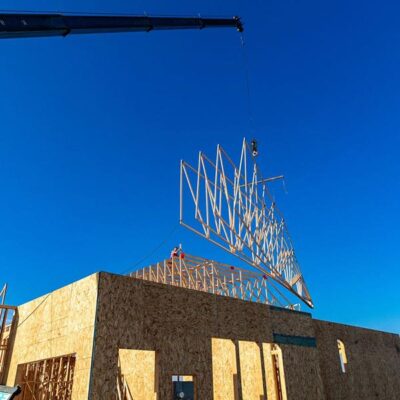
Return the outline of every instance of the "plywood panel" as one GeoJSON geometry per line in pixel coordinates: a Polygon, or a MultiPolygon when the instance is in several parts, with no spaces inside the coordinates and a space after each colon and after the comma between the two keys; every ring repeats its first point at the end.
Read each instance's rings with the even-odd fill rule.
{"type": "MultiPolygon", "coordinates": [[[[271,318],[271,310],[268,306],[181,288],[164,285],[101,272],[99,287],[98,325],[96,335],[92,387],[92,400],[103,398],[112,398],[116,390],[116,379],[118,368],[118,348],[156,350],[159,357],[159,399],[169,399],[172,392],[172,375],[195,375],[196,391],[198,400],[210,400],[217,395],[213,383],[214,367],[212,338],[219,338],[252,342],[258,347],[258,343],[270,343],[273,339],[272,322],[276,325],[278,333],[302,333],[312,337],[312,324],[310,315],[272,309],[275,316],[271,318]],[[285,320],[287,324],[279,325],[279,313],[285,320]]],[[[290,354],[294,354],[290,365],[295,367],[292,372],[296,392],[288,392],[288,398],[292,399],[320,400],[317,386],[322,383],[314,377],[318,369],[318,361],[307,356],[311,349],[305,349],[304,353],[290,350],[286,357],[290,360],[290,354]],[[298,381],[304,382],[312,369],[314,376],[309,381],[303,397],[299,397],[298,381]]],[[[216,385],[224,389],[219,398],[228,399],[233,397],[232,380],[233,346],[231,341],[231,350],[221,355],[222,359],[230,354],[231,367],[227,361],[224,366],[231,370],[227,388],[218,383],[219,378],[215,378],[216,385]]],[[[263,393],[260,354],[259,350],[256,359],[258,367],[249,374],[257,376],[256,383],[250,382],[254,387],[249,389],[249,394],[253,391],[260,396],[255,400],[260,400],[263,393]]]]}
{"type": "Polygon", "coordinates": [[[76,354],[76,362],[72,396],[73,400],[80,400],[88,397],[90,366],[92,352],[97,290],[97,275],[92,275],[88,277],[18,307],[19,318],[7,381],[7,385],[13,385],[16,377],[17,365],[25,363],[70,354],[76,354]]]}
{"type": "Polygon", "coordinates": [[[254,342],[243,341],[239,341],[240,370],[242,387],[242,400],[257,400],[264,399],[263,379],[260,349],[258,344],[254,342]]]}
{"type": "Polygon", "coordinates": [[[117,372],[118,348],[150,350],[157,350],[159,370],[159,399],[170,399],[173,390],[172,375],[191,375],[195,377],[197,400],[212,400],[212,370],[211,343],[212,331],[217,326],[214,322],[215,312],[215,296],[187,289],[182,289],[129,278],[101,273],[99,294],[98,325],[96,336],[94,365],[92,386],[93,399],[104,398],[112,398],[115,392],[115,385],[117,372]]]}
{"type": "Polygon", "coordinates": [[[150,351],[127,349],[119,349],[119,358],[121,374],[125,383],[129,390],[132,399],[145,400],[157,400],[157,394],[156,361],[156,351],[150,351]]]}
{"type": "MultiPolygon", "coordinates": [[[[130,348],[158,351],[160,368],[159,395],[161,399],[169,399],[172,392],[172,375],[194,375],[199,400],[230,399],[234,396],[232,377],[234,373],[233,342],[229,342],[229,350],[216,357],[217,347],[211,338],[219,338],[251,342],[249,353],[242,348],[244,395],[259,400],[263,394],[261,367],[258,343],[273,343],[273,334],[315,337],[313,320],[309,314],[296,312],[185,289],[168,286],[105,273],[100,273],[98,325],[96,336],[92,390],[92,399],[111,398],[115,393],[115,385],[118,368],[118,348],[130,348]],[[257,378],[246,383],[246,374],[257,378]],[[220,363],[216,363],[215,358],[221,358],[220,363]],[[222,369],[217,373],[219,364],[222,369]]],[[[324,332],[325,328],[321,326],[321,332],[317,338],[317,348],[290,344],[281,345],[286,380],[287,398],[291,400],[366,399],[371,387],[379,384],[381,399],[399,399],[393,395],[398,392],[400,346],[393,341],[385,341],[389,336],[382,333],[378,335],[366,334],[357,345],[357,335],[347,335],[342,338],[348,351],[349,375],[357,355],[359,367],[366,371],[354,391],[339,377],[335,377],[332,386],[340,381],[350,397],[340,397],[337,391],[339,384],[332,388],[335,397],[330,394],[331,382],[328,382],[328,390],[324,391],[321,377],[319,359],[320,343],[324,367],[328,376],[335,367],[340,372],[336,339],[341,336],[330,338],[324,332]],[[357,393],[357,397],[351,397],[352,393],[357,393]]]]}
{"type": "MultiPolygon", "coordinates": [[[[400,343],[398,335],[394,335],[319,321],[313,321],[310,315],[200,292],[137,280],[123,276],[100,273],[99,294],[97,300],[97,274],[19,307],[19,321],[7,384],[13,385],[18,364],[67,354],[76,353],[77,359],[73,389],[73,400],[87,400],[92,351],[94,347],[91,395],[90,400],[111,399],[115,397],[118,372],[119,349],[157,350],[159,372],[158,397],[167,400],[172,396],[172,375],[194,375],[198,400],[236,400],[235,377],[240,370],[236,363],[235,342],[240,341],[239,356],[242,372],[243,400],[259,400],[264,396],[259,343],[264,343],[263,351],[267,372],[267,386],[271,385],[271,377],[268,371],[268,344],[272,342],[275,334],[316,337],[317,348],[288,344],[281,344],[288,399],[307,400],[341,399],[363,400],[371,397],[388,400],[398,400],[400,391],[400,343]],[[348,359],[348,369],[344,375],[341,371],[336,339],[340,339],[345,343],[348,359]],[[95,344],[93,340],[96,299],[98,303],[95,344]]],[[[133,381],[145,378],[136,377],[133,381]]]]}
{"type": "Polygon", "coordinates": [[[236,354],[235,345],[233,341],[229,339],[212,338],[212,359],[213,381],[213,400],[235,400],[238,398],[237,391],[237,375],[236,354]]]}

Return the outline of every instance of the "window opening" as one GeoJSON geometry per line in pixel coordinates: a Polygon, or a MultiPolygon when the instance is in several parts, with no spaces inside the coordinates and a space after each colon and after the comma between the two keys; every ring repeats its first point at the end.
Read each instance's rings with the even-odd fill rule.
{"type": "Polygon", "coordinates": [[[339,353],[340,362],[342,373],[346,373],[347,363],[347,359],[345,347],[344,343],[340,340],[337,340],[338,349],[339,353]]]}
{"type": "Polygon", "coordinates": [[[276,400],[284,400],[284,397],[282,387],[284,383],[283,381],[282,383],[283,372],[284,374],[283,369],[281,365],[281,352],[280,348],[276,345],[274,345],[273,344],[271,353],[273,370],[274,376],[276,400]]]}
{"type": "Polygon", "coordinates": [[[172,375],[173,389],[173,400],[195,400],[195,396],[194,377],[191,375],[172,375]]]}

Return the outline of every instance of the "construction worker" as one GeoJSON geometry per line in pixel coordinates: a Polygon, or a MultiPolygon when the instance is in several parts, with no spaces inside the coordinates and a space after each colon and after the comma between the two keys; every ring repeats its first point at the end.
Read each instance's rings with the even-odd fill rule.
{"type": "Polygon", "coordinates": [[[175,246],[171,252],[170,257],[172,260],[175,257],[181,257],[179,258],[183,259],[185,258],[185,254],[183,253],[181,245],[179,246],[175,246]]]}
{"type": "Polygon", "coordinates": [[[171,252],[170,257],[171,259],[175,257],[178,257],[180,252],[180,247],[176,246],[175,246],[171,252]]]}

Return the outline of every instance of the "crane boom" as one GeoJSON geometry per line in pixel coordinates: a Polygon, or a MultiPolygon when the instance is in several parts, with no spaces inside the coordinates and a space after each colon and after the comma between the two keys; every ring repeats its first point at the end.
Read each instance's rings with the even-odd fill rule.
{"type": "Polygon", "coordinates": [[[0,38],[18,38],[52,36],[66,36],[70,34],[98,33],[150,31],[155,30],[184,29],[223,28],[235,28],[242,33],[243,27],[239,17],[227,18],[176,17],[127,16],[78,15],[58,14],[30,14],[4,13],[0,15],[0,38]]]}

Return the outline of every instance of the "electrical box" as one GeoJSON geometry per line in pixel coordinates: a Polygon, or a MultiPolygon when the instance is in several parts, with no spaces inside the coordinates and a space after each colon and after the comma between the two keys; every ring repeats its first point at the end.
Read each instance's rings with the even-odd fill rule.
{"type": "Polygon", "coordinates": [[[193,400],[195,399],[194,395],[195,391],[194,384],[194,380],[192,376],[173,376],[173,400],[193,400]]]}

